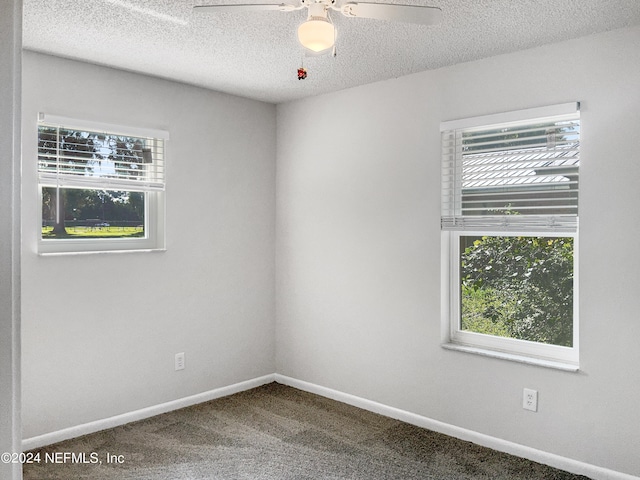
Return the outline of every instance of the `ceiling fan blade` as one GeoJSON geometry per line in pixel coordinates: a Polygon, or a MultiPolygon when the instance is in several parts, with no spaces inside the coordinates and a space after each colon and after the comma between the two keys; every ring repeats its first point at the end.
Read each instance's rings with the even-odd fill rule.
{"type": "Polygon", "coordinates": [[[194,12],[201,13],[229,13],[253,11],[292,11],[298,8],[294,5],[286,4],[224,4],[222,5],[197,5],[193,7],[194,12]]]}
{"type": "Polygon", "coordinates": [[[426,25],[432,25],[440,22],[442,17],[442,12],[440,8],[423,6],[374,3],[348,3],[343,5],[340,9],[343,14],[348,17],[354,17],[396,21],[426,25]]]}

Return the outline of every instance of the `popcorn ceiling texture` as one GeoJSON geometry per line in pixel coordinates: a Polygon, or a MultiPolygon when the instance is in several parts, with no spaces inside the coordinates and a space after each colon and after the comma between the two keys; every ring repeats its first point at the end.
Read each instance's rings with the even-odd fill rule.
{"type": "MultiPolygon", "coordinates": [[[[338,33],[336,58],[329,55],[305,57],[296,37],[297,26],[306,19],[306,9],[289,13],[273,11],[215,14],[192,14],[193,0],[24,0],[23,47],[27,49],[156,76],[272,103],[279,103],[373,82],[610,30],[640,24],[640,0],[386,0],[382,2],[437,6],[443,10],[443,22],[435,26],[424,26],[375,20],[343,17],[338,11],[330,13],[338,33]],[[302,61],[308,72],[308,79],[301,81],[297,80],[297,70],[302,61]]],[[[226,3],[250,3],[240,0],[211,0],[209,4],[226,3]]],[[[200,4],[206,4],[208,0],[195,0],[200,4]]]]}

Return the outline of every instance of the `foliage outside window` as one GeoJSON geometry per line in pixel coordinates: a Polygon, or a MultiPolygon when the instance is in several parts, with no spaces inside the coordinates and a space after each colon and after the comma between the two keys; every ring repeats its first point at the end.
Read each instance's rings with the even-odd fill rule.
{"type": "Polygon", "coordinates": [[[548,344],[573,347],[573,238],[568,237],[492,236],[475,237],[461,236],[460,274],[461,302],[461,330],[548,344]]]}
{"type": "Polygon", "coordinates": [[[57,117],[43,116],[38,127],[38,170],[42,214],[39,252],[46,253],[150,249],[162,249],[164,245],[163,227],[164,149],[165,132],[109,126],[99,126],[57,117]]]}
{"type": "Polygon", "coordinates": [[[576,103],[551,107],[445,123],[443,127],[442,227],[448,266],[446,275],[447,303],[444,307],[447,329],[447,343],[547,361],[578,365],[577,324],[577,232],[580,123],[576,103]]]}

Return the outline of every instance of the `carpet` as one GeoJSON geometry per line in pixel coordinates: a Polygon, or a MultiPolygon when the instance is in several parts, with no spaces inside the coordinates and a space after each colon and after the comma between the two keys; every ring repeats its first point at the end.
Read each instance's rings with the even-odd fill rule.
{"type": "Polygon", "coordinates": [[[586,478],[450,437],[319,396],[275,383],[271,383],[251,390],[31,451],[30,455],[39,456],[39,462],[23,465],[24,480],[179,480],[198,480],[277,479],[290,480],[349,479],[376,480],[523,479],[574,480],[586,478]]]}

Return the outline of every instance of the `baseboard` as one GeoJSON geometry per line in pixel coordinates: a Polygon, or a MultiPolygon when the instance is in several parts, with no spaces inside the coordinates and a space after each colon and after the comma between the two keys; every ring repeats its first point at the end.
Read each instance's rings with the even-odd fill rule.
{"type": "Polygon", "coordinates": [[[153,406],[34,437],[24,439],[22,443],[23,451],[34,449],[69,439],[111,428],[226,396],[273,382],[273,381],[399,420],[499,451],[511,454],[573,473],[583,475],[595,480],[640,480],[639,477],[615,471],[518,444],[452,425],[356,396],[279,374],[270,374],[264,376],[153,406]]]}
{"type": "Polygon", "coordinates": [[[275,381],[279,383],[335,400],[395,419],[483,446],[573,473],[586,476],[594,480],[640,480],[638,477],[597,466],[568,458],[462,428],[359,397],[314,384],[299,380],[279,374],[274,374],[275,381]]]}
{"type": "Polygon", "coordinates": [[[107,418],[76,426],[22,440],[23,451],[38,448],[58,442],[122,425],[179,409],[187,407],[247,390],[275,381],[274,373],[194,395],[107,418]]]}

